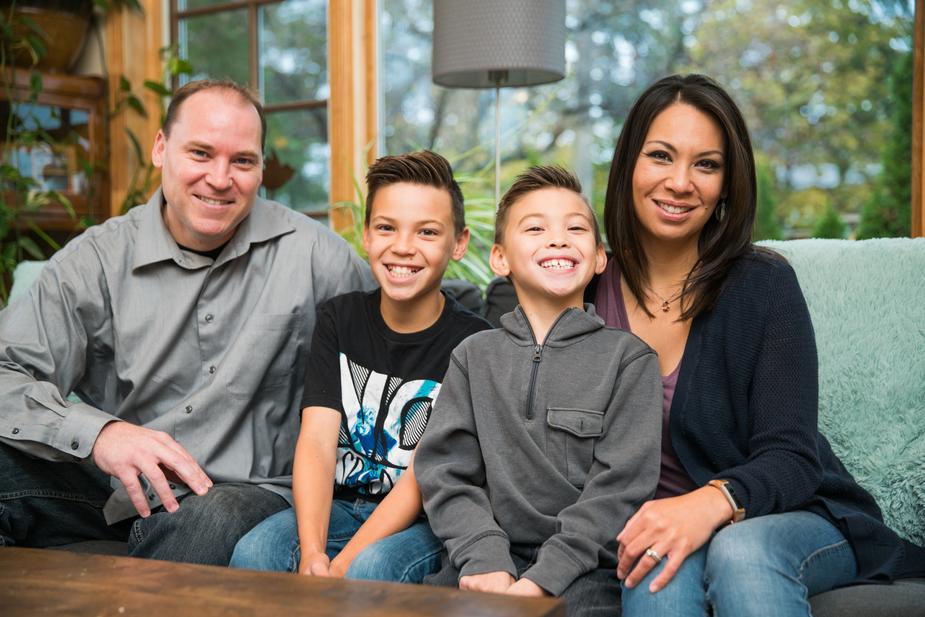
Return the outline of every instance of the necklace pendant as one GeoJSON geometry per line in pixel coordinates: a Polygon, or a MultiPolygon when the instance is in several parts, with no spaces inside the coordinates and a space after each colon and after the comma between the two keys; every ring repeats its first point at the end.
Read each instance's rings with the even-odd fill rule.
{"type": "Polygon", "coordinates": [[[669,302],[666,300],[662,302],[661,309],[661,310],[666,313],[670,310],[670,306],[669,302]]]}

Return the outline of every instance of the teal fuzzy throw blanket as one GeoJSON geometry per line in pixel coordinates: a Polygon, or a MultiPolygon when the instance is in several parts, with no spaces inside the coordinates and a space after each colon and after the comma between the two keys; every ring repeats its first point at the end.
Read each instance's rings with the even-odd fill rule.
{"type": "Polygon", "coordinates": [[[810,310],[818,347],[820,396],[819,425],[835,451],[860,484],[872,493],[883,511],[886,522],[903,537],[925,546],[925,238],[855,241],[829,240],[805,240],[760,243],[783,254],[795,269],[810,310]]]}

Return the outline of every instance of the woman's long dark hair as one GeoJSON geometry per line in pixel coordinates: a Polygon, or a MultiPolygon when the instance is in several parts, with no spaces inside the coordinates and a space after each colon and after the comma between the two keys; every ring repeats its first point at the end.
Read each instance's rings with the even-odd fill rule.
{"type": "Polygon", "coordinates": [[[632,179],[637,161],[652,122],[664,109],[677,102],[685,103],[714,118],[723,131],[726,154],[723,192],[726,206],[722,222],[710,215],[699,237],[699,256],[682,287],[680,320],[691,319],[713,306],[733,262],[739,257],[752,251],[751,239],[756,209],[756,172],[751,144],[744,118],[733,100],[714,80],[702,75],[692,74],[685,76],[676,75],[664,78],[652,85],[637,100],[628,114],[614,152],[605,199],[604,219],[607,237],[623,277],[639,305],[651,317],[645,301],[648,263],[640,242],[634,205],[632,179]]]}

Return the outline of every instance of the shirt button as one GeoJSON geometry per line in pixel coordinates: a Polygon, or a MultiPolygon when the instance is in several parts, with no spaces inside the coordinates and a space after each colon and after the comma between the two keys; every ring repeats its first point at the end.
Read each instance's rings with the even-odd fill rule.
{"type": "Polygon", "coordinates": [[[193,409],[194,408],[190,405],[187,405],[185,408],[185,412],[188,414],[192,413],[193,409]]]}
{"type": "Polygon", "coordinates": [[[71,442],[70,446],[72,450],[77,450],[79,447],[79,441],[75,439],[71,442]]]}
{"type": "Polygon", "coordinates": [[[214,366],[210,366],[209,368],[209,372],[210,374],[214,374],[216,370],[216,367],[214,366]]]}
{"type": "Polygon", "coordinates": [[[13,428],[12,430],[12,434],[15,435],[19,433],[20,431],[20,429],[18,428],[13,428]]]}
{"type": "Polygon", "coordinates": [[[214,318],[212,314],[211,313],[205,315],[205,320],[207,323],[211,323],[212,322],[214,318]]]}

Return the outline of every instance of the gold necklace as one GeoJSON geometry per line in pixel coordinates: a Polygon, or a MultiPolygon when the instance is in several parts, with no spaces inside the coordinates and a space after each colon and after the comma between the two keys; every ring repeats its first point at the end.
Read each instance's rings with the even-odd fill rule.
{"type": "Polygon", "coordinates": [[[650,287],[649,289],[662,303],[660,306],[661,311],[667,313],[670,309],[670,305],[681,297],[682,293],[680,290],[670,298],[667,299],[650,287]]]}

